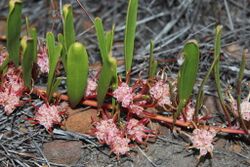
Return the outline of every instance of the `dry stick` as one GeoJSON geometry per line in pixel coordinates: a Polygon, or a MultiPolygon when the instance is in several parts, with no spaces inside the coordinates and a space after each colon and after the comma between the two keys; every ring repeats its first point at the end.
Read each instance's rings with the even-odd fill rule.
{"type": "MultiPolygon", "coordinates": [[[[236,134],[247,134],[246,131],[242,130],[233,129],[229,128],[223,128],[215,126],[211,126],[201,125],[200,127],[207,129],[212,128],[219,132],[229,133],[236,134]]],[[[151,114],[143,113],[145,114],[144,116],[145,118],[149,118],[154,120],[161,121],[168,123],[173,124],[173,120],[174,121],[172,117],[168,117],[156,114],[151,114]]],[[[178,120],[177,119],[175,125],[178,126],[189,128],[195,128],[192,122],[186,122],[178,120]]],[[[97,107],[97,102],[94,100],[84,100],[80,103],[82,104],[94,107],[97,107]]],[[[58,98],[61,100],[68,101],[68,97],[67,95],[63,95],[59,93],[55,93],[54,92],[53,97],[58,98]]],[[[47,91],[36,88],[34,88],[33,91],[33,93],[38,95],[46,93],[46,92],[47,91]]],[[[107,104],[103,107],[110,109],[112,109],[112,105],[111,104],[107,104]]]]}

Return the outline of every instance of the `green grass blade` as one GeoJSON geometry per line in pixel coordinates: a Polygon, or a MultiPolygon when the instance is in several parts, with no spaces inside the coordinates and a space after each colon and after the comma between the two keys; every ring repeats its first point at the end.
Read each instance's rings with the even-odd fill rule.
{"type": "Polygon", "coordinates": [[[19,0],[10,0],[9,3],[9,12],[7,22],[7,47],[9,54],[9,59],[14,62],[14,63],[17,67],[19,63],[19,54],[20,42],[21,24],[21,20],[22,2],[19,0]]]}
{"type": "Polygon", "coordinates": [[[109,55],[112,53],[113,42],[114,38],[114,32],[115,28],[113,24],[112,29],[112,30],[106,33],[106,43],[107,51],[109,55]]]}
{"type": "Polygon", "coordinates": [[[194,85],[195,84],[198,71],[199,59],[200,52],[199,51],[199,47],[197,41],[193,40],[190,40],[185,44],[183,53],[184,55],[184,61],[180,68],[180,70],[178,74],[178,93],[179,103],[177,108],[177,112],[174,115],[174,121],[179,116],[183,108],[187,103],[192,93],[194,85]]]}
{"type": "Polygon", "coordinates": [[[28,39],[26,35],[25,37],[22,38],[21,43],[23,54],[22,53],[23,58],[22,63],[23,73],[23,77],[25,86],[27,86],[30,90],[31,88],[31,79],[32,73],[31,75],[33,63],[34,44],[34,40],[32,39],[28,39]]]}
{"type": "Polygon", "coordinates": [[[236,89],[237,101],[237,109],[239,117],[239,121],[242,126],[247,133],[248,131],[248,129],[245,123],[245,122],[242,117],[241,108],[241,92],[242,80],[244,75],[244,71],[246,64],[246,57],[247,51],[246,49],[243,51],[241,64],[240,66],[240,70],[238,76],[236,89]]]}
{"type": "Polygon", "coordinates": [[[66,48],[66,50],[68,50],[72,43],[73,44],[75,41],[75,36],[74,23],[72,7],[70,4],[65,4],[63,7],[63,19],[64,17],[63,24],[64,42],[65,42],[64,44],[66,48]]]}
{"type": "Polygon", "coordinates": [[[52,93],[52,88],[54,84],[55,80],[55,73],[58,61],[60,57],[62,48],[62,44],[59,43],[56,47],[55,40],[55,38],[52,32],[48,32],[46,37],[46,41],[48,50],[49,62],[49,69],[48,80],[47,89],[48,101],[50,101],[52,97],[53,91],[52,93]]]}
{"type": "Polygon", "coordinates": [[[30,29],[30,34],[33,40],[33,57],[32,55],[33,59],[33,62],[37,62],[37,32],[36,27],[35,29],[34,27],[30,29]]]}
{"type": "Polygon", "coordinates": [[[103,65],[104,64],[108,62],[108,53],[106,41],[106,38],[103,26],[102,21],[100,18],[96,18],[94,22],[95,28],[96,29],[96,33],[98,41],[100,51],[102,60],[103,65]]]}
{"type": "MultiPolygon", "coordinates": [[[[230,121],[230,116],[228,112],[225,104],[223,95],[222,90],[220,83],[220,61],[217,61],[214,67],[214,72],[216,87],[220,103],[221,106],[223,110],[226,117],[227,121],[229,125],[231,124],[230,121]]],[[[222,28],[224,28],[220,25],[216,27],[215,34],[214,52],[214,59],[220,59],[221,47],[221,38],[222,28]]]]}
{"type": "Polygon", "coordinates": [[[77,43],[72,44],[69,49],[68,51],[67,64],[67,89],[70,103],[72,107],[75,107],[80,101],[84,95],[84,91],[87,84],[88,74],[89,65],[88,64],[88,55],[85,47],[80,43],[76,42],[77,43]]]}
{"type": "Polygon", "coordinates": [[[134,50],[134,46],[136,27],[137,14],[138,6],[138,0],[129,0],[129,3],[127,13],[126,21],[125,36],[124,47],[124,51],[126,70],[126,74],[128,74],[130,73],[133,59],[134,50]]]}
{"type": "Polygon", "coordinates": [[[104,64],[102,68],[98,82],[97,92],[97,96],[98,108],[100,108],[103,104],[104,101],[109,88],[112,80],[114,77],[115,76],[111,74],[115,74],[116,70],[117,62],[116,64],[116,59],[112,57],[110,57],[109,60],[109,62],[104,64]]]}
{"type": "Polygon", "coordinates": [[[155,77],[157,69],[157,64],[158,64],[156,60],[155,61],[153,53],[154,45],[153,41],[150,41],[150,50],[149,65],[149,75],[148,73],[149,77],[150,78],[151,78],[155,77]]]}

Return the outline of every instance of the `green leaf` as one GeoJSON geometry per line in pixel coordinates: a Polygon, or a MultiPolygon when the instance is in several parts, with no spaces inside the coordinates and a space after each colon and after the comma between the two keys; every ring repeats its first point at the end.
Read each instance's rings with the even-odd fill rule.
{"type": "Polygon", "coordinates": [[[33,40],[33,55],[32,53],[33,57],[32,55],[33,59],[33,62],[37,62],[37,34],[36,27],[35,29],[34,27],[30,29],[30,34],[33,40]]]}
{"type": "Polygon", "coordinates": [[[21,43],[22,48],[23,52],[23,59],[22,63],[23,73],[23,77],[25,86],[27,86],[30,90],[31,88],[31,75],[33,63],[34,44],[34,40],[32,39],[28,39],[28,37],[26,36],[22,38],[21,43]]]}
{"type": "Polygon", "coordinates": [[[124,48],[125,60],[126,70],[126,74],[130,73],[132,64],[133,57],[134,51],[134,44],[136,28],[137,13],[138,7],[138,0],[129,0],[128,10],[127,13],[126,22],[125,35],[124,48]]]}
{"type": "Polygon", "coordinates": [[[64,17],[63,24],[63,31],[64,39],[66,50],[68,50],[72,43],[73,44],[75,42],[75,38],[74,23],[72,7],[70,4],[65,4],[63,7],[63,19],[64,17]]]}
{"type": "Polygon", "coordinates": [[[21,24],[21,20],[22,2],[19,0],[10,0],[9,3],[9,12],[7,22],[7,48],[9,53],[9,57],[11,61],[13,61],[16,66],[18,66],[19,62],[19,54],[20,42],[21,24]]]}
{"type": "Polygon", "coordinates": [[[100,51],[102,60],[103,65],[104,64],[108,62],[108,52],[107,47],[108,49],[106,42],[106,38],[103,26],[102,21],[100,18],[96,18],[94,22],[95,27],[96,31],[96,33],[98,41],[100,51]]]}
{"type": "Polygon", "coordinates": [[[153,41],[150,41],[150,50],[149,65],[149,78],[151,78],[155,77],[157,69],[158,62],[157,64],[157,62],[154,58],[153,52],[154,46],[154,45],[153,41]]]}
{"type": "Polygon", "coordinates": [[[114,35],[115,26],[113,24],[112,29],[112,30],[106,33],[106,43],[107,51],[109,55],[111,54],[113,45],[114,35]]]}
{"type": "Polygon", "coordinates": [[[238,74],[237,84],[236,88],[237,102],[237,109],[239,117],[239,121],[241,125],[244,129],[247,133],[248,131],[248,129],[245,123],[245,122],[242,117],[241,106],[241,92],[242,80],[244,75],[244,71],[246,64],[246,57],[247,51],[245,48],[242,55],[242,60],[240,66],[240,70],[238,74]]]}
{"type": "Polygon", "coordinates": [[[53,94],[52,89],[53,86],[55,81],[55,73],[58,61],[60,57],[62,48],[62,44],[59,43],[58,45],[55,44],[55,40],[54,36],[52,32],[48,32],[46,36],[46,42],[48,50],[49,62],[49,69],[48,80],[47,89],[48,101],[50,101],[52,97],[53,94]]]}
{"type": "Polygon", "coordinates": [[[89,69],[88,60],[88,55],[85,46],[84,47],[81,43],[75,42],[77,43],[72,44],[69,49],[68,51],[67,64],[67,87],[69,99],[71,106],[74,107],[78,104],[84,95],[84,91],[87,84],[88,74],[88,67],[89,69]]]}
{"type": "Polygon", "coordinates": [[[110,57],[109,60],[109,62],[104,64],[102,68],[98,82],[97,92],[97,96],[98,108],[100,108],[103,104],[104,101],[109,88],[111,82],[115,75],[116,71],[117,63],[116,64],[116,59],[112,57],[110,57]]]}
{"type": "Polygon", "coordinates": [[[179,103],[177,109],[177,111],[174,115],[174,121],[179,116],[183,108],[187,103],[192,93],[194,85],[195,84],[198,71],[199,59],[200,51],[199,53],[199,48],[198,44],[196,40],[190,40],[185,44],[183,53],[184,55],[184,61],[180,68],[180,70],[178,74],[178,93],[179,103]]]}
{"type": "Polygon", "coordinates": [[[67,55],[65,44],[64,41],[64,37],[60,32],[58,35],[58,41],[63,45],[62,54],[61,53],[62,57],[62,60],[65,71],[67,71],[66,67],[67,69],[66,65],[67,55]]]}
{"type": "MultiPolygon", "coordinates": [[[[230,123],[231,125],[230,121],[230,116],[227,110],[224,99],[221,86],[220,83],[220,61],[217,61],[215,64],[214,68],[214,72],[216,87],[220,103],[221,106],[223,110],[225,115],[229,125],[230,123]]],[[[214,52],[214,59],[220,59],[221,47],[221,36],[222,28],[224,28],[220,25],[216,27],[215,34],[214,52]]]]}

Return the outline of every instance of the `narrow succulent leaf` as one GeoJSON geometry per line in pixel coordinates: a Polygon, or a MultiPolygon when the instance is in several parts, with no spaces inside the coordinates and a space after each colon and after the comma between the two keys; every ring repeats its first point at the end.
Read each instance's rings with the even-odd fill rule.
{"type": "Polygon", "coordinates": [[[157,64],[158,64],[157,62],[154,58],[153,49],[154,49],[154,45],[153,41],[150,41],[150,50],[149,65],[149,72],[148,76],[149,74],[149,78],[151,78],[155,77],[157,69],[157,64]]]}
{"type": "Polygon", "coordinates": [[[30,34],[33,40],[33,57],[32,55],[33,59],[33,62],[37,62],[37,32],[36,28],[32,27],[30,30],[30,34]]]}
{"type": "MultiPolygon", "coordinates": [[[[9,60],[8,56],[3,62],[1,66],[0,64],[0,75],[5,72],[8,66],[9,60]]],[[[1,83],[1,82],[0,81],[0,83],[1,83]]]]}
{"type": "Polygon", "coordinates": [[[133,59],[134,50],[134,46],[136,27],[137,14],[138,6],[138,0],[129,0],[129,2],[126,19],[125,37],[124,46],[125,63],[126,67],[126,74],[130,73],[133,59]]]}
{"type": "Polygon", "coordinates": [[[85,46],[84,47],[81,43],[75,42],[77,43],[72,44],[69,49],[68,51],[67,64],[67,87],[69,99],[71,106],[74,107],[78,104],[84,95],[84,91],[87,84],[88,74],[88,67],[89,69],[88,60],[88,55],[85,46]]]}
{"type": "Polygon", "coordinates": [[[177,111],[174,116],[175,120],[180,114],[183,108],[187,103],[192,93],[194,85],[195,84],[198,71],[199,59],[200,52],[199,51],[199,47],[197,41],[193,40],[190,40],[185,44],[183,53],[184,55],[184,61],[180,68],[180,70],[178,74],[178,93],[179,103],[177,109],[177,111]]]}
{"type": "Polygon", "coordinates": [[[67,55],[66,48],[64,40],[64,38],[63,34],[59,33],[58,36],[58,41],[63,45],[62,54],[61,52],[62,57],[62,61],[65,71],[67,71],[66,67],[67,69],[66,65],[67,55]]]}
{"type": "Polygon", "coordinates": [[[109,62],[104,64],[101,71],[98,83],[97,92],[97,96],[98,108],[100,108],[103,104],[105,98],[109,88],[112,80],[114,77],[115,76],[110,74],[114,74],[116,72],[117,62],[116,64],[116,59],[112,57],[110,57],[109,60],[109,62]]]}
{"type": "Polygon", "coordinates": [[[113,24],[112,29],[112,30],[106,33],[106,40],[107,50],[108,54],[110,54],[112,50],[114,37],[114,32],[115,28],[113,24]]]}
{"type": "Polygon", "coordinates": [[[22,61],[23,77],[25,86],[27,86],[30,90],[31,88],[31,79],[32,73],[31,75],[33,63],[34,41],[33,39],[28,39],[28,37],[26,36],[22,38],[21,43],[23,53],[22,55],[23,59],[22,61]]]}
{"type": "Polygon", "coordinates": [[[244,71],[246,64],[246,55],[247,51],[246,48],[243,52],[242,56],[242,60],[240,66],[240,70],[238,76],[236,90],[237,88],[236,92],[237,96],[237,109],[239,117],[239,121],[242,126],[243,126],[244,130],[248,131],[247,127],[242,117],[241,108],[241,90],[242,80],[244,75],[244,71]]]}
{"type": "Polygon", "coordinates": [[[102,63],[104,64],[108,62],[108,53],[106,41],[106,38],[103,26],[102,21],[100,18],[96,18],[94,22],[95,27],[96,31],[96,33],[98,41],[100,51],[102,59],[102,63]]]}
{"type": "Polygon", "coordinates": [[[72,43],[73,44],[75,42],[75,38],[74,21],[72,7],[70,4],[65,4],[63,7],[63,19],[64,17],[63,23],[63,27],[64,39],[66,50],[68,50],[72,43]]]}
{"type": "Polygon", "coordinates": [[[62,80],[62,78],[56,78],[53,84],[49,95],[48,94],[48,99],[51,99],[54,93],[55,92],[56,92],[58,87],[60,84],[62,80]]]}
{"type": "MultiPolygon", "coordinates": [[[[227,110],[224,99],[220,82],[220,69],[219,71],[220,65],[220,61],[217,61],[214,67],[214,72],[216,87],[220,103],[225,115],[229,125],[231,124],[230,121],[230,116],[227,110]]],[[[214,59],[218,58],[219,59],[220,59],[221,47],[221,38],[222,26],[220,25],[216,27],[215,34],[214,52],[214,59]]]]}
{"type": "Polygon", "coordinates": [[[20,42],[21,24],[21,20],[22,2],[19,0],[10,0],[9,3],[9,12],[7,22],[7,47],[9,55],[10,60],[13,61],[16,66],[18,66],[19,62],[19,54],[20,42]]]}
{"type": "Polygon", "coordinates": [[[62,44],[59,43],[57,46],[55,43],[55,39],[53,33],[49,32],[48,31],[46,38],[47,45],[48,51],[49,63],[49,67],[48,82],[47,87],[48,101],[52,100],[51,99],[51,95],[53,94],[52,89],[53,85],[55,81],[55,73],[58,61],[60,57],[62,48],[62,44]]]}
{"type": "Polygon", "coordinates": [[[27,32],[27,36],[31,35],[30,34],[30,25],[29,18],[27,17],[25,17],[26,28],[27,32]]]}

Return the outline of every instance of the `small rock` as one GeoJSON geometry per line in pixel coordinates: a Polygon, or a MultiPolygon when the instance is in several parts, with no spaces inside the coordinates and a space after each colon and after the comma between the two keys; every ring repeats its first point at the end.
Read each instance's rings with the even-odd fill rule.
{"type": "Polygon", "coordinates": [[[70,115],[69,116],[65,123],[65,127],[68,131],[80,133],[87,134],[91,133],[91,129],[94,127],[92,126],[93,120],[98,120],[97,114],[97,110],[95,109],[90,109],[83,111],[74,113],[70,115]]]}
{"type": "Polygon", "coordinates": [[[59,140],[55,140],[55,141],[43,144],[43,151],[47,159],[51,162],[61,164],[70,165],[74,165],[80,160],[81,156],[81,149],[82,143],[78,141],[69,141],[59,140]]]}

